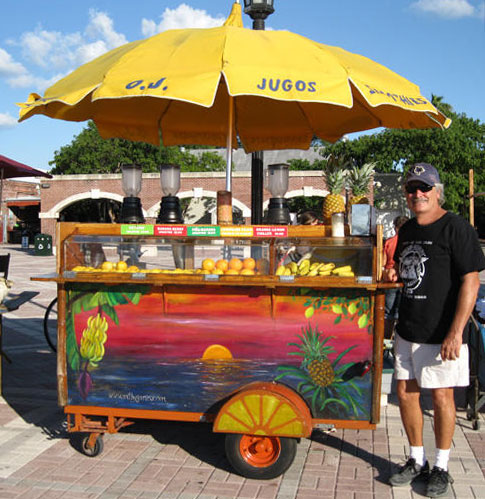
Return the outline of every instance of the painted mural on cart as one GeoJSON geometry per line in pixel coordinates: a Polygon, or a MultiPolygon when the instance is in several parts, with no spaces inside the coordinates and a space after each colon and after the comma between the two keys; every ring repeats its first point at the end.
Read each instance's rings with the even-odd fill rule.
{"type": "Polygon", "coordinates": [[[66,348],[68,368],[68,404],[109,407],[210,413],[234,391],[254,381],[277,381],[291,387],[304,398],[315,418],[368,420],[371,408],[372,384],[370,369],[372,356],[372,295],[365,290],[345,289],[282,288],[273,291],[260,287],[205,286],[200,288],[165,285],[163,289],[146,285],[96,285],[75,283],[68,289],[66,316],[66,348]]]}

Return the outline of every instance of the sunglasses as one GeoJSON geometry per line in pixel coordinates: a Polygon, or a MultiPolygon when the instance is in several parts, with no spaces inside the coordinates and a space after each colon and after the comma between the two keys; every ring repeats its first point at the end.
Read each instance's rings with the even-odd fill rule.
{"type": "Polygon", "coordinates": [[[405,188],[406,193],[411,194],[416,193],[419,189],[423,194],[432,190],[434,186],[423,183],[418,183],[416,184],[406,185],[405,188]]]}

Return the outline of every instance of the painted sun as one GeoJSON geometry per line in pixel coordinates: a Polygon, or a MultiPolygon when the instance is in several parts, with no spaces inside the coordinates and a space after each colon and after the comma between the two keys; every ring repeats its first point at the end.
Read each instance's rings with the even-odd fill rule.
{"type": "Polygon", "coordinates": [[[217,344],[213,344],[206,348],[202,356],[202,359],[207,360],[224,360],[233,358],[232,354],[228,348],[222,345],[217,344]]]}

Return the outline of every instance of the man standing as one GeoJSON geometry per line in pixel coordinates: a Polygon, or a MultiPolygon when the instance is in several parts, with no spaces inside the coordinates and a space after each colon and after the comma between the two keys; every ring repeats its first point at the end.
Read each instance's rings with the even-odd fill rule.
{"type": "MultiPolygon", "coordinates": [[[[437,170],[431,164],[419,163],[412,166],[407,174],[404,187],[408,206],[416,216],[401,228],[395,257],[398,272],[404,286],[400,305],[395,346],[395,373],[401,417],[410,446],[410,457],[404,466],[389,479],[393,486],[407,485],[419,476],[428,478],[427,495],[433,497],[444,496],[453,480],[448,472],[448,463],[455,423],[454,387],[469,385],[468,355],[466,327],[475,304],[480,283],[478,273],[485,268],[485,259],[474,230],[463,218],[443,210],[444,192],[437,170]],[[436,452],[434,465],[430,473],[423,445],[423,415],[419,400],[421,388],[430,389],[433,403],[436,452]]],[[[388,273],[388,280],[397,281],[398,275],[395,268],[388,273]]]]}

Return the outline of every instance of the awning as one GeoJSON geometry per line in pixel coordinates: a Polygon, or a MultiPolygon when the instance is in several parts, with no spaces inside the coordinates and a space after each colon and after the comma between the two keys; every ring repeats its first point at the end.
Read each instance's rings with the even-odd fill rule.
{"type": "Polygon", "coordinates": [[[7,201],[6,203],[7,207],[16,207],[35,206],[39,206],[40,204],[40,200],[15,200],[13,201],[7,201]]]}

